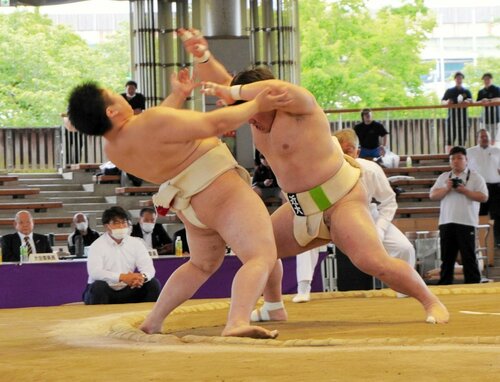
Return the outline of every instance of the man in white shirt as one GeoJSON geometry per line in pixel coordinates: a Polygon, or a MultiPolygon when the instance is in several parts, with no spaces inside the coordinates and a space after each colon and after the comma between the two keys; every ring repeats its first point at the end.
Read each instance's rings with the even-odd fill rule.
{"type": "Polygon", "coordinates": [[[464,283],[479,283],[481,278],[475,253],[475,229],[479,222],[479,203],[488,201],[488,190],[485,182],[479,173],[467,167],[467,154],[465,148],[456,145],[450,151],[450,162],[451,170],[440,175],[430,191],[430,200],[440,200],[440,208],[439,225],[441,249],[441,267],[439,285],[453,284],[454,266],[459,250],[461,255],[464,274],[464,283]]]}
{"type": "Polygon", "coordinates": [[[500,246],[500,148],[491,144],[491,137],[487,129],[482,129],[478,131],[477,139],[478,145],[467,149],[468,165],[469,168],[478,172],[484,179],[488,188],[489,196],[488,201],[481,204],[479,214],[480,216],[489,214],[490,218],[494,220],[494,237],[496,246],[500,246]]]}
{"type": "Polygon", "coordinates": [[[122,207],[113,207],[104,211],[102,219],[106,232],[90,246],[87,265],[89,277],[88,284],[83,296],[85,304],[91,305],[96,304],[111,304],[145,302],[155,302],[162,288],[159,282],[155,277],[155,271],[152,260],[143,241],[140,239],[129,236],[129,215],[122,207]]]}
{"type": "MultiPolygon", "coordinates": [[[[382,242],[385,249],[391,257],[398,258],[407,262],[410,266],[415,267],[415,251],[413,246],[402,232],[392,223],[397,207],[396,196],[382,168],[376,162],[359,158],[359,141],[354,129],[344,129],[333,133],[338,140],[345,154],[355,159],[362,169],[362,175],[360,179],[366,189],[370,206],[370,211],[375,223],[378,235],[382,242]]],[[[318,257],[317,253],[309,251],[297,256],[298,295],[294,297],[293,302],[302,302],[309,301],[310,284],[312,280],[312,276],[318,257]],[[309,265],[311,257],[316,259],[313,266],[309,265]]]]}

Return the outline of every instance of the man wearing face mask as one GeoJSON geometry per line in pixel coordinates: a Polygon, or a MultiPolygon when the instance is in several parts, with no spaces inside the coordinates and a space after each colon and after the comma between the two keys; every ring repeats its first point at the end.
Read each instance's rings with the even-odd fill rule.
{"type": "Polygon", "coordinates": [[[159,254],[168,254],[173,253],[173,242],[166,231],[161,224],[157,223],[156,224],[157,216],[155,209],[150,207],[146,207],[140,210],[140,221],[134,225],[133,224],[131,236],[141,238],[146,242],[146,246],[150,249],[156,249],[159,254]]]}
{"type": "Polygon", "coordinates": [[[83,246],[86,247],[90,246],[100,235],[97,231],[93,230],[89,227],[88,220],[87,216],[80,212],[74,215],[73,219],[73,223],[75,227],[75,231],[68,236],[68,247],[71,253],[75,253],[75,242],[78,240],[77,237],[81,237],[83,242],[83,246]]]}
{"type": "Polygon", "coordinates": [[[146,302],[154,302],[158,298],[161,288],[159,281],[155,277],[155,271],[152,260],[143,241],[129,235],[129,214],[123,208],[116,206],[103,211],[102,222],[107,231],[90,246],[87,265],[89,277],[87,287],[82,296],[86,305],[101,304],[112,304],[146,302]]]}

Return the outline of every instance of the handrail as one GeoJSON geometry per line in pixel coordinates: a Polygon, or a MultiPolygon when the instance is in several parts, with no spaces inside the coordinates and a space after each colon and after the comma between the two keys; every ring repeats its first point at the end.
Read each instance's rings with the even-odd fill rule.
{"type": "MultiPolygon", "coordinates": [[[[411,106],[389,107],[369,108],[372,112],[379,111],[392,111],[417,110],[440,109],[446,108],[451,109],[455,109],[473,107],[481,107],[500,106],[500,102],[492,102],[487,104],[479,102],[474,102],[468,103],[464,102],[459,104],[451,104],[433,105],[411,106]]],[[[346,113],[350,113],[361,112],[364,108],[357,109],[329,109],[323,110],[327,114],[346,113]]]]}

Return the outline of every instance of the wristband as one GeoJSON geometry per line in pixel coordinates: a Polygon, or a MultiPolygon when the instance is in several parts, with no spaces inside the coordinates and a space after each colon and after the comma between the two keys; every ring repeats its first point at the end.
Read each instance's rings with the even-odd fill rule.
{"type": "Polygon", "coordinates": [[[230,87],[230,94],[232,99],[236,101],[242,99],[241,96],[241,89],[243,85],[235,85],[230,87]]]}
{"type": "Polygon", "coordinates": [[[193,62],[200,64],[208,62],[211,56],[211,54],[209,50],[207,48],[207,51],[206,49],[201,57],[198,57],[194,56],[193,60],[195,61],[193,62]]]}

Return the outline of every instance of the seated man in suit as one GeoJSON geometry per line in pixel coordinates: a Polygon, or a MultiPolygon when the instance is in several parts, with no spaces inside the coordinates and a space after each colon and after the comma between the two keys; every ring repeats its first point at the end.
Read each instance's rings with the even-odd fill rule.
{"type": "Polygon", "coordinates": [[[155,277],[155,269],[151,258],[143,241],[129,235],[129,213],[120,207],[116,206],[103,211],[102,220],[106,232],[101,236],[90,246],[87,264],[87,268],[89,276],[88,283],[83,295],[84,302],[88,305],[99,304],[115,304],[145,302],[154,302],[158,298],[161,288],[159,281],[155,277]]]}
{"type": "Polygon", "coordinates": [[[73,255],[75,252],[75,243],[78,237],[81,237],[83,240],[83,247],[90,246],[100,235],[97,231],[93,230],[89,227],[88,220],[87,216],[80,212],[74,215],[73,219],[73,223],[75,227],[75,231],[68,236],[68,248],[73,255]]]}
{"type": "Polygon", "coordinates": [[[148,248],[157,250],[159,254],[169,254],[173,253],[173,247],[172,240],[161,224],[156,223],[157,218],[156,209],[149,207],[141,208],[139,222],[134,225],[133,224],[131,236],[144,239],[148,248]]]}
{"type": "Polygon", "coordinates": [[[33,233],[34,223],[30,212],[22,210],[16,213],[15,217],[14,226],[17,232],[12,234],[4,235],[2,238],[2,245],[3,261],[8,262],[20,262],[20,249],[21,245],[25,245],[28,250],[28,255],[34,253],[53,253],[48,238],[42,234],[33,233]]]}

